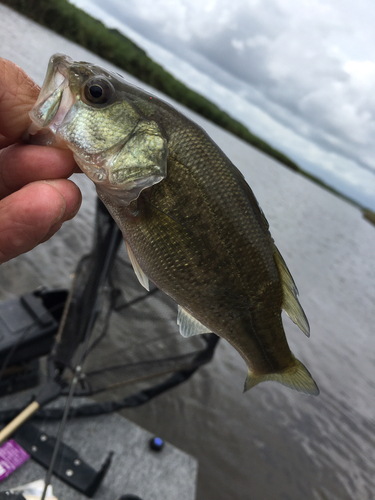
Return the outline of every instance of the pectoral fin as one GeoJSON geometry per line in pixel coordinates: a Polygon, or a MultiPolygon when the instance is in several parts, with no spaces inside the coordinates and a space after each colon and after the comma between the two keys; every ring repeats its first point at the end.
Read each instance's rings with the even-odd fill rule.
{"type": "Polygon", "coordinates": [[[149,291],[149,282],[148,278],[143,271],[139,265],[130,247],[126,241],[125,240],[127,250],[129,257],[131,263],[133,267],[133,269],[141,285],[148,291],[149,291]]]}
{"type": "Polygon", "coordinates": [[[283,258],[277,248],[275,247],[274,257],[281,276],[283,291],[283,300],[282,307],[291,319],[302,331],[308,338],[310,335],[310,330],[308,321],[304,312],[298,300],[298,290],[287,266],[283,258]]]}
{"type": "Polygon", "coordinates": [[[181,335],[186,338],[199,334],[210,333],[210,330],[209,330],[180,306],[178,306],[178,310],[177,323],[179,327],[181,335]]]}

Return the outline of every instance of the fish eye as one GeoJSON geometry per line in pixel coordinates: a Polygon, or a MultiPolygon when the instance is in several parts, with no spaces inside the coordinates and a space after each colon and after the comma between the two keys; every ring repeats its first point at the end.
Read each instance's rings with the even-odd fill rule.
{"type": "Polygon", "coordinates": [[[89,104],[93,104],[102,105],[108,103],[112,96],[114,91],[113,87],[109,81],[105,79],[96,77],[91,79],[85,84],[84,89],[84,100],[89,104]]]}

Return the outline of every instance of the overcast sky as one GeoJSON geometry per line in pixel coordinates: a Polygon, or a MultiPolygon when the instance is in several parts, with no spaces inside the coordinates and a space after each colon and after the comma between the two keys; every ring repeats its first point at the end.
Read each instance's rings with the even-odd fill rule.
{"type": "Polygon", "coordinates": [[[71,0],[77,5],[107,24],[116,25],[170,71],[189,85],[204,94],[269,142],[290,156],[301,165],[371,208],[375,209],[375,3],[370,0],[191,0],[107,0],[71,0]]]}

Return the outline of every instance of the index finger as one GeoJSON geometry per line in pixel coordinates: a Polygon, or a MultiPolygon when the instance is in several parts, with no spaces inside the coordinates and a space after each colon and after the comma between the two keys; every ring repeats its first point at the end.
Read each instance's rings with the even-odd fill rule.
{"type": "Polygon", "coordinates": [[[40,89],[28,75],[19,67],[10,61],[0,58],[0,145],[5,145],[19,140],[30,123],[29,112],[33,106],[37,98],[40,89]]]}

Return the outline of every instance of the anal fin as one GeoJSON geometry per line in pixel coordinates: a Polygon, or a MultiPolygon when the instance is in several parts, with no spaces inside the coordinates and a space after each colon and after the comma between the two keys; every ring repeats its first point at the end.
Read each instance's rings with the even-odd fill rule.
{"type": "Polygon", "coordinates": [[[194,336],[199,334],[210,333],[210,331],[183,308],[180,306],[178,306],[178,310],[177,323],[179,327],[181,335],[186,338],[194,336]]]}
{"type": "Polygon", "coordinates": [[[131,263],[133,267],[133,269],[141,285],[148,291],[149,291],[149,282],[148,278],[143,271],[139,265],[133,253],[133,252],[127,242],[125,240],[127,250],[129,257],[131,263]]]}

